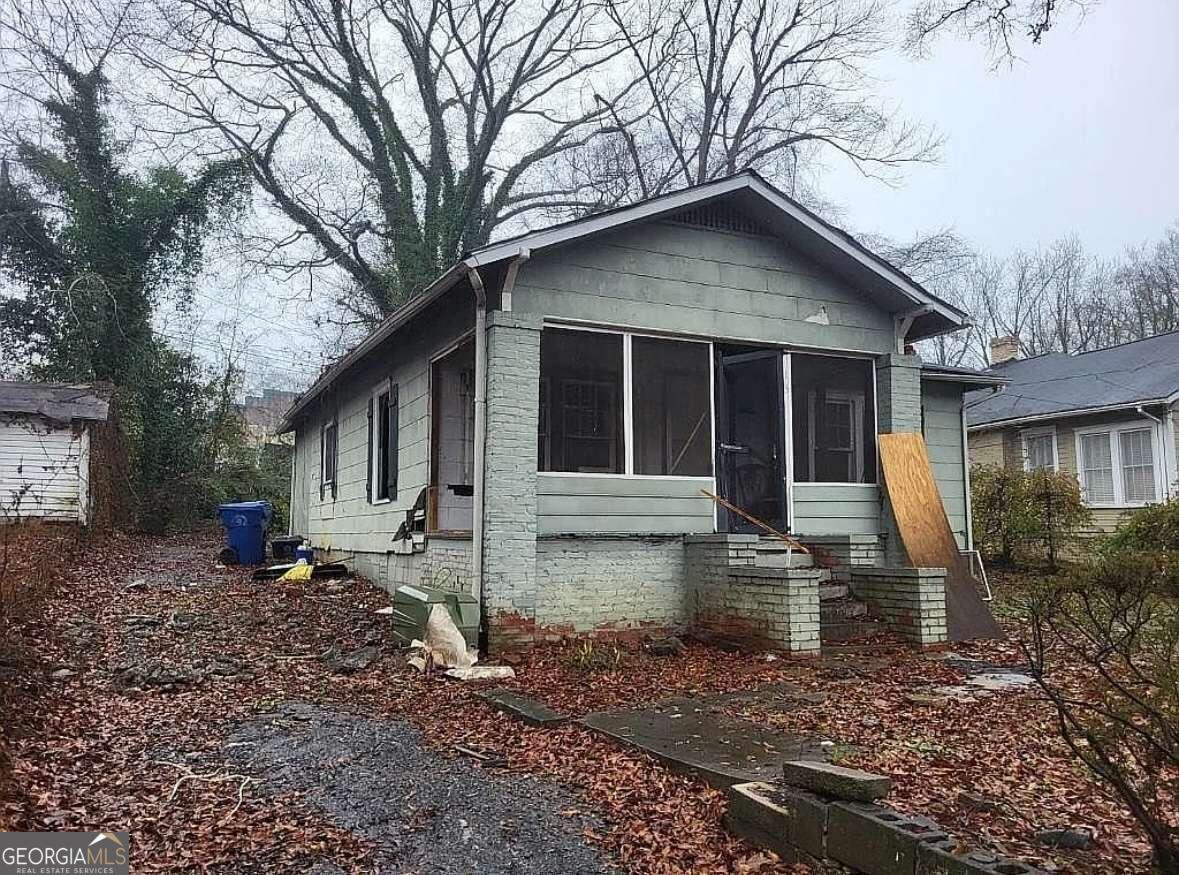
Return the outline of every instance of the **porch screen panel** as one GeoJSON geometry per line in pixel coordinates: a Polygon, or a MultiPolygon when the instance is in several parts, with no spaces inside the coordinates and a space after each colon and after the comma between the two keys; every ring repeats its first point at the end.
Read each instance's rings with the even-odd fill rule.
{"type": "Polygon", "coordinates": [[[538,428],[538,470],[583,473],[622,473],[624,464],[622,417],[623,391],[623,340],[622,335],[561,329],[544,329],[541,342],[540,405],[538,428]]]}
{"type": "Polygon", "coordinates": [[[632,342],[634,465],[636,475],[710,476],[712,472],[712,413],[711,406],[709,348],[706,344],[671,340],[635,337],[632,342]]]}
{"type": "Polygon", "coordinates": [[[871,361],[829,356],[791,354],[791,398],[794,477],[795,482],[876,483],[875,405],[873,372],[871,361]]]}
{"type": "Polygon", "coordinates": [[[1115,500],[1113,469],[1110,432],[1083,434],[1080,440],[1082,485],[1085,491],[1085,500],[1091,504],[1112,504],[1115,500]]]}

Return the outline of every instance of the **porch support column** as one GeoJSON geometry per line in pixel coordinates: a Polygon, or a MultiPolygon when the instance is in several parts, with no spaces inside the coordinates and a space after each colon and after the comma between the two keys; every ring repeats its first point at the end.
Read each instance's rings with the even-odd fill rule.
{"type": "MultiPolygon", "coordinates": [[[[920,370],[921,360],[918,356],[890,353],[876,358],[877,421],[879,433],[920,432],[922,424],[922,408],[920,370]]],[[[882,505],[881,512],[881,528],[884,544],[884,563],[890,566],[909,565],[909,560],[901,541],[881,469],[877,471],[882,505]]]]}
{"type": "Polygon", "coordinates": [[[488,342],[486,440],[484,459],[483,582],[489,650],[498,651],[514,646],[531,644],[534,639],[537,592],[536,557],[537,527],[537,443],[541,316],[526,313],[494,311],[488,314],[488,342]]]}

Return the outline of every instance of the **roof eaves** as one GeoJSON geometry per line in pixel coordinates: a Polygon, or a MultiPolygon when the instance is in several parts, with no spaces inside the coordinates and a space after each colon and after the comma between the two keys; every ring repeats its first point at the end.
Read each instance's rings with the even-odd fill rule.
{"type": "Polygon", "coordinates": [[[358,345],[338,359],[303,393],[298,397],[276,427],[276,435],[292,431],[295,422],[312,402],[357,362],[378,346],[398,329],[409,322],[421,311],[455,285],[474,265],[469,258],[455,263],[424,290],[392,313],[358,345]]]}
{"type": "Polygon", "coordinates": [[[1019,425],[1024,423],[1046,421],[1125,410],[1131,410],[1139,407],[1174,403],[1166,398],[1154,398],[1087,407],[1073,408],[1047,413],[1026,415],[986,421],[967,425],[969,431],[975,431],[1019,425]]]}

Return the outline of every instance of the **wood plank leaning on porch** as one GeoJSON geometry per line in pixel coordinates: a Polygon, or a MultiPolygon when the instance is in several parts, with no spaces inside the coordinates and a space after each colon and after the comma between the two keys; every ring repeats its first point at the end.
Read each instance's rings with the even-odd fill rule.
{"type": "Polygon", "coordinates": [[[923,437],[920,433],[891,433],[879,435],[879,446],[886,487],[903,545],[911,563],[917,567],[944,567],[947,571],[945,590],[948,634],[951,642],[983,637],[1001,637],[1002,633],[978,593],[968,564],[960,552],[937,488],[923,437]]]}

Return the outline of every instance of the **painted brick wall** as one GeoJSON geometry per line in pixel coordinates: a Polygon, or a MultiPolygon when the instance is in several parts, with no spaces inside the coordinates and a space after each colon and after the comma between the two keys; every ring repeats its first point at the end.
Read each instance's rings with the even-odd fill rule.
{"type": "Polygon", "coordinates": [[[614,630],[645,627],[669,627],[686,621],[685,577],[686,563],[682,538],[624,538],[556,537],[538,540],[536,561],[537,595],[535,618],[538,627],[570,628],[577,633],[605,627],[614,630]]]}
{"type": "Polygon", "coordinates": [[[905,432],[916,432],[921,430],[921,400],[920,359],[916,356],[902,355],[891,353],[876,358],[878,427],[881,433],[905,432]]]}
{"type": "Polygon", "coordinates": [[[492,649],[530,642],[535,630],[537,590],[536,567],[537,511],[536,485],[540,338],[542,320],[539,315],[496,312],[489,314],[484,519],[484,599],[488,615],[489,643],[492,649]]]}
{"type": "MultiPolygon", "coordinates": [[[[921,396],[920,361],[918,357],[889,353],[876,360],[878,427],[880,433],[921,432],[921,396]]],[[[885,561],[889,564],[902,565],[908,561],[885,488],[881,490],[881,523],[885,561]]],[[[884,483],[882,473],[880,483],[884,483]]]]}
{"type": "Polygon", "coordinates": [[[948,641],[945,598],[945,568],[853,568],[851,587],[856,596],[869,605],[872,612],[882,620],[889,628],[921,646],[934,646],[948,641]]]}
{"type": "Polygon", "coordinates": [[[818,653],[820,646],[820,617],[819,586],[823,571],[817,568],[795,569],[758,567],[750,565],[731,568],[724,582],[710,575],[696,579],[692,591],[692,610],[696,626],[721,634],[761,641],[764,646],[799,653],[818,653]]]}
{"type": "Polygon", "coordinates": [[[847,582],[854,567],[880,565],[883,550],[880,535],[868,535],[850,534],[803,537],[802,541],[815,552],[819,565],[829,569],[832,579],[847,582]]]}

